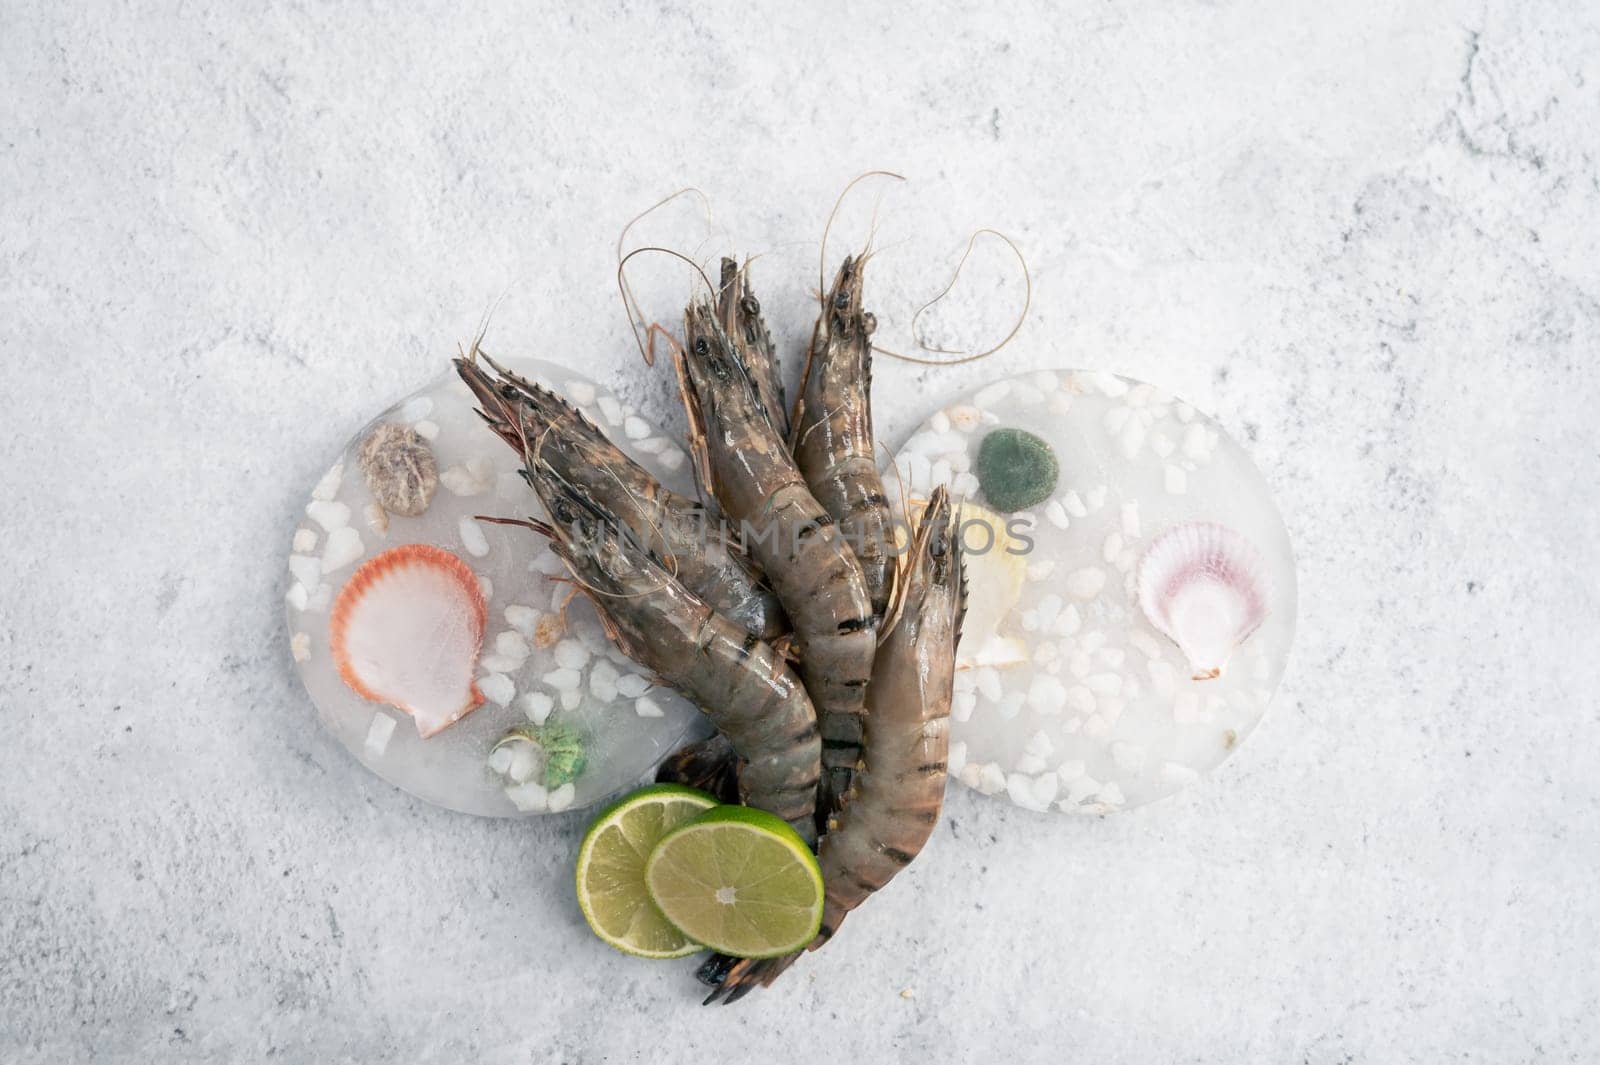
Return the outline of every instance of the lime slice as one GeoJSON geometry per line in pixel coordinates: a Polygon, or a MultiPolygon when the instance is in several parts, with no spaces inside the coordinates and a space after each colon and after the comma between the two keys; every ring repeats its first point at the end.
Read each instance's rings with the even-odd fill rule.
{"type": "Polygon", "coordinates": [[[644,876],[650,896],[662,913],[688,937],[722,953],[743,958],[774,957],[802,949],[814,939],[820,926],[823,908],[823,879],[815,857],[791,826],[770,813],[742,806],[719,806],[665,835],[649,857],[644,876]]]}
{"type": "Polygon", "coordinates": [[[608,944],[627,953],[652,958],[677,958],[701,949],[666,920],[651,901],[645,886],[646,859],[666,834],[716,805],[716,799],[702,792],[678,785],[664,784],[642,788],[608,807],[590,826],[579,849],[576,870],[576,888],[579,905],[592,931],[608,944]]]}

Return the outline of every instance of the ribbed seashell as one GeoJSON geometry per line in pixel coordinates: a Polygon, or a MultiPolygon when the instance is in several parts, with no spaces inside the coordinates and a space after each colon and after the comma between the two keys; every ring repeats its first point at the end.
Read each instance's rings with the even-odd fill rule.
{"type": "Polygon", "coordinates": [[[1154,538],[1139,561],[1137,590],[1139,603],[1150,623],[1178,646],[1189,662],[1196,680],[1219,677],[1231,654],[1263,623],[1269,612],[1270,591],[1261,554],[1253,544],[1237,531],[1217,523],[1195,522],[1173,526],[1154,538]]]}
{"type": "Polygon", "coordinates": [[[473,679],[486,625],[486,604],[478,579],[464,561],[448,551],[425,544],[406,544],[387,550],[362,565],[340,591],[329,617],[332,657],[344,682],[361,697],[393,706],[412,716],[420,736],[427,739],[455,722],[485,701],[473,679]]]}

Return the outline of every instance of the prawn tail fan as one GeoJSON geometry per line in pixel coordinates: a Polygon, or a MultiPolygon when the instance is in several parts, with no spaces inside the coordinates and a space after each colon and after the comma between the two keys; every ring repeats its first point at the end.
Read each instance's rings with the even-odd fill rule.
{"type": "Polygon", "coordinates": [[[709,738],[682,748],[670,755],[659,767],[656,777],[657,783],[674,783],[703,790],[724,804],[738,804],[742,802],[738,785],[739,761],[727,736],[720,731],[709,738]]]}
{"type": "Polygon", "coordinates": [[[697,978],[714,988],[702,1004],[718,1003],[728,1005],[736,1002],[757,987],[766,987],[791,966],[803,952],[796,952],[779,957],[762,959],[739,959],[716,953],[703,963],[697,972],[697,978]]]}

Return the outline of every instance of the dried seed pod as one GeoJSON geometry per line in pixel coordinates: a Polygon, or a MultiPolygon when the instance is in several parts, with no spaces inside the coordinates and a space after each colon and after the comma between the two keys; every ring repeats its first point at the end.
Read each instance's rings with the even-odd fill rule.
{"type": "Polygon", "coordinates": [[[359,454],[359,464],[372,495],[386,512],[406,516],[419,516],[427,510],[438,487],[439,479],[435,457],[428,442],[411,427],[387,423],[377,427],[362,444],[359,454]]]}

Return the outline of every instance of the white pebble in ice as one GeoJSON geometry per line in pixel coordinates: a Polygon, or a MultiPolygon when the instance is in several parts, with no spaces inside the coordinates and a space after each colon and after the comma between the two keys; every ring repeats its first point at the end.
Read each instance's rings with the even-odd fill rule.
{"type": "Polygon", "coordinates": [[[566,384],[566,395],[573,403],[584,407],[596,402],[596,390],[594,386],[586,382],[580,381],[571,381],[566,384]]]}
{"type": "Polygon", "coordinates": [[[577,669],[563,667],[549,672],[540,677],[542,682],[558,692],[573,691],[578,690],[582,680],[582,675],[577,669]]]}
{"type": "Polygon", "coordinates": [[[498,654],[518,659],[525,659],[530,652],[530,647],[525,637],[519,632],[515,630],[507,630],[499,634],[496,639],[495,648],[498,654]]]}
{"type": "Polygon", "coordinates": [[[1119,785],[1114,782],[1110,782],[1101,787],[1094,798],[1100,803],[1113,806],[1121,806],[1125,801],[1124,794],[1119,785]]]}
{"type": "Polygon", "coordinates": [[[643,454],[657,454],[669,446],[670,442],[662,437],[649,437],[636,443],[636,449],[643,454]]]}
{"type": "Polygon", "coordinates": [[[1032,796],[1038,810],[1046,810],[1059,792],[1059,780],[1054,772],[1045,772],[1035,777],[1032,786],[1032,796]]]}
{"type": "Polygon", "coordinates": [[[1088,510],[1082,498],[1076,490],[1069,490],[1062,498],[1062,505],[1069,515],[1080,518],[1087,516],[1088,510]]]}
{"type": "Polygon", "coordinates": [[[1127,419],[1119,435],[1118,441],[1122,456],[1129,461],[1136,459],[1143,448],[1146,437],[1146,426],[1142,417],[1134,416],[1127,419]]]}
{"type": "Polygon", "coordinates": [[[1106,573],[1098,567],[1086,567],[1075,571],[1069,575],[1064,586],[1070,596],[1083,601],[1092,600],[1101,593],[1106,581],[1106,573]]]}
{"type": "Polygon", "coordinates": [[[313,499],[321,501],[333,500],[337,495],[342,483],[344,468],[341,462],[331,467],[318,482],[312,492],[313,499]]]}
{"type": "Polygon", "coordinates": [[[482,494],[488,490],[494,479],[493,467],[487,459],[477,458],[465,464],[453,466],[442,472],[439,476],[440,483],[453,494],[462,497],[469,497],[482,494]]]}
{"type": "Polygon", "coordinates": [[[589,651],[581,641],[569,638],[558,643],[553,651],[553,657],[557,665],[563,669],[570,670],[580,670],[587,664],[591,656],[589,651]]]}
{"type": "Polygon", "coordinates": [[[322,570],[320,561],[316,558],[308,556],[295,554],[290,556],[289,563],[290,572],[297,580],[308,588],[315,588],[320,579],[322,570]]]}
{"type": "Polygon", "coordinates": [[[515,695],[515,686],[508,676],[502,673],[490,673],[478,679],[477,685],[479,690],[486,698],[495,703],[502,706],[509,704],[515,695]]]}
{"type": "Polygon", "coordinates": [[[293,536],[292,550],[299,553],[308,553],[316,549],[317,533],[311,528],[299,528],[293,536]]]}
{"type": "Polygon", "coordinates": [[[1094,694],[1084,685],[1075,685],[1066,692],[1065,699],[1066,708],[1076,713],[1087,714],[1093,712],[1095,708],[1094,694]]]}
{"type": "Polygon", "coordinates": [[[984,699],[996,703],[1002,696],[1002,684],[998,671],[990,667],[984,667],[974,671],[977,689],[984,699]]]}
{"type": "Polygon", "coordinates": [[[1025,699],[1023,693],[1015,692],[1005,696],[997,705],[997,713],[1000,719],[1008,721],[1016,718],[1021,712],[1025,699]]]}
{"type": "Polygon", "coordinates": [[[1027,703],[1037,712],[1043,714],[1058,713],[1066,705],[1067,691],[1060,681],[1051,675],[1037,675],[1031,683],[1027,695],[1027,703]]]}
{"type": "Polygon", "coordinates": [[[458,523],[458,529],[463,545],[469,554],[475,557],[486,557],[489,552],[489,545],[484,532],[479,523],[473,518],[469,516],[463,516],[458,523]]]}
{"type": "Polygon", "coordinates": [[[1054,751],[1054,744],[1043,730],[1034,732],[1025,743],[1025,751],[1029,754],[1045,758],[1049,757],[1054,751]]]}
{"type": "Polygon", "coordinates": [[[1029,563],[1026,568],[1027,577],[1030,581],[1041,582],[1049,579],[1056,567],[1056,559],[1042,559],[1035,562],[1029,563]]]}
{"type": "Polygon", "coordinates": [[[522,783],[530,779],[542,768],[541,764],[542,760],[540,751],[531,743],[517,743],[512,750],[512,757],[504,772],[513,782],[522,783]]]}
{"type": "Polygon", "coordinates": [[[616,683],[617,694],[627,698],[637,698],[645,694],[652,685],[649,679],[639,674],[627,674],[619,677],[616,683]]]}
{"type": "Polygon", "coordinates": [[[1034,799],[1032,776],[1019,770],[1008,775],[1006,779],[1006,788],[1008,796],[1014,803],[1027,809],[1043,810],[1044,806],[1039,805],[1034,799]]]}
{"type": "Polygon", "coordinates": [[[970,405],[956,405],[947,409],[950,426],[961,432],[970,432],[978,427],[981,423],[981,413],[977,408],[970,405]]]}
{"type": "Polygon", "coordinates": [[[1205,426],[1200,423],[1191,423],[1185,431],[1181,447],[1185,456],[1198,462],[1203,462],[1209,459],[1214,441],[1205,426]]]}
{"type": "Polygon", "coordinates": [[[514,785],[504,789],[505,796],[522,812],[543,812],[550,809],[548,792],[543,785],[535,781],[529,781],[522,784],[514,785]]]}
{"type": "Polygon", "coordinates": [[[1046,762],[1041,757],[1025,753],[1017,759],[1013,767],[1016,772],[1030,775],[1042,772],[1046,767],[1046,762]]]}
{"type": "MultiPolygon", "coordinates": [[[[292,636],[290,645],[292,656],[296,662],[306,662],[310,657],[310,636],[304,632],[297,632],[292,636]]],[[[303,586],[298,586],[304,592],[303,586]]]]}
{"type": "Polygon", "coordinates": [[[947,774],[955,776],[960,774],[966,763],[967,744],[963,741],[956,741],[949,744],[947,756],[947,774]]]}
{"type": "Polygon", "coordinates": [[[431,441],[435,440],[439,436],[440,428],[435,422],[427,420],[423,420],[415,423],[413,426],[414,431],[425,439],[431,441]]]}
{"type": "Polygon", "coordinates": [[[589,689],[600,702],[609,704],[618,696],[617,682],[619,678],[619,672],[611,662],[605,659],[596,660],[590,671],[589,680],[589,689]]]}
{"type": "Polygon", "coordinates": [[[1076,605],[1068,604],[1057,617],[1052,627],[1052,632],[1058,636],[1070,636],[1078,632],[1082,624],[1082,617],[1076,605]]]}
{"type": "Polygon", "coordinates": [[[504,611],[505,619],[516,631],[529,640],[533,638],[541,613],[534,608],[518,604],[509,604],[504,611]]]}
{"type": "Polygon", "coordinates": [[[346,504],[336,501],[314,500],[305,507],[305,512],[326,531],[331,532],[348,524],[351,513],[350,509],[346,504]]]}
{"type": "Polygon", "coordinates": [[[1059,529],[1066,530],[1070,524],[1068,515],[1061,501],[1052,499],[1045,507],[1046,517],[1050,524],[1059,529]]]}
{"type": "Polygon", "coordinates": [[[978,789],[985,794],[995,794],[1006,788],[1006,774],[997,763],[991,762],[981,767],[978,782],[978,789]]]}
{"type": "Polygon", "coordinates": [[[624,429],[625,436],[630,440],[642,440],[650,435],[650,426],[641,417],[631,416],[625,420],[624,429]]]}
{"type": "Polygon", "coordinates": [[[1123,540],[1120,533],[1114,532],[1107,536],[1102,548],[1102,559],[1109,564],[1114,564],[1123,550],[1123,540]]]}
{"type": "Polygon", "coordinates": [[[550,812],[562,812],[571,806],[575,797],[575,785],[569,781],[551,791],[548,798],[548,808],[550,812]]]}
{"type": "Polygon", "coordinates": [[[639,698],[635,702],[635,712],[639,717],[648,718],[658,718],[664,716],[664,711],[656,701],[647,695],[639,698]]]}
{"type": "Polygon", "coordinates": [[[519,707],[527,718],[535,725],[543,725],[554,709],[556,703],[549,695],[542,692],[530,692],[522,697],[518,702],[519,707]]]}
{"type": "Polygon", "coordinates": [[[1158,432],[1152,436],[1151,447],[1158,457],[1165,459],[1173,453],[1175,446],[1170,437],[1166,433],[1158,432]]]}
{"type": "Polygon", "coordinates": [[[1069,760],[1063,762],[1057,769],[1058,776],[1061,781],[1070,783],[1084,776],[1086,772],[1086,762],[1079,760],[1069,760]]]}
{"type": "Polygon", "coordinates": [[[338,570],[360,558],[363,552],[363,543],[355,527],[345,526],[334,530],[330,533],[322,555],[321,566],[323,573],[330,573],[338,570]]]}
{"type": "Polygon", "coordinates": [[[1097,673],[1088,677],[1085,681],[1086,686],[1094,693],[1109,695],[1116,695],[1121,692],[1122,684],[1122,679],[1120,675],[1113,673],[1097,673]]]}
{"type": "Polygon", "coordinates": [[[480,668],[492,672],[512,673],[520,669],[524,662],[523,658],[491,653],[483,656],[479,662],[480,668]]]}
{"type": "Polygon", "coordinates": [[[378,757],[384,753],[396,729],[396,719],[381,711],[374,712],[364,743],[364,748],[369,756],[378,757]]]}
{"type": "Polygon", "coordinates": [[[958,691],[952,697],[952,718],[958,722],[966,722],[970,719],[977,705],[977,694],[973,691],[958,691]]]}

